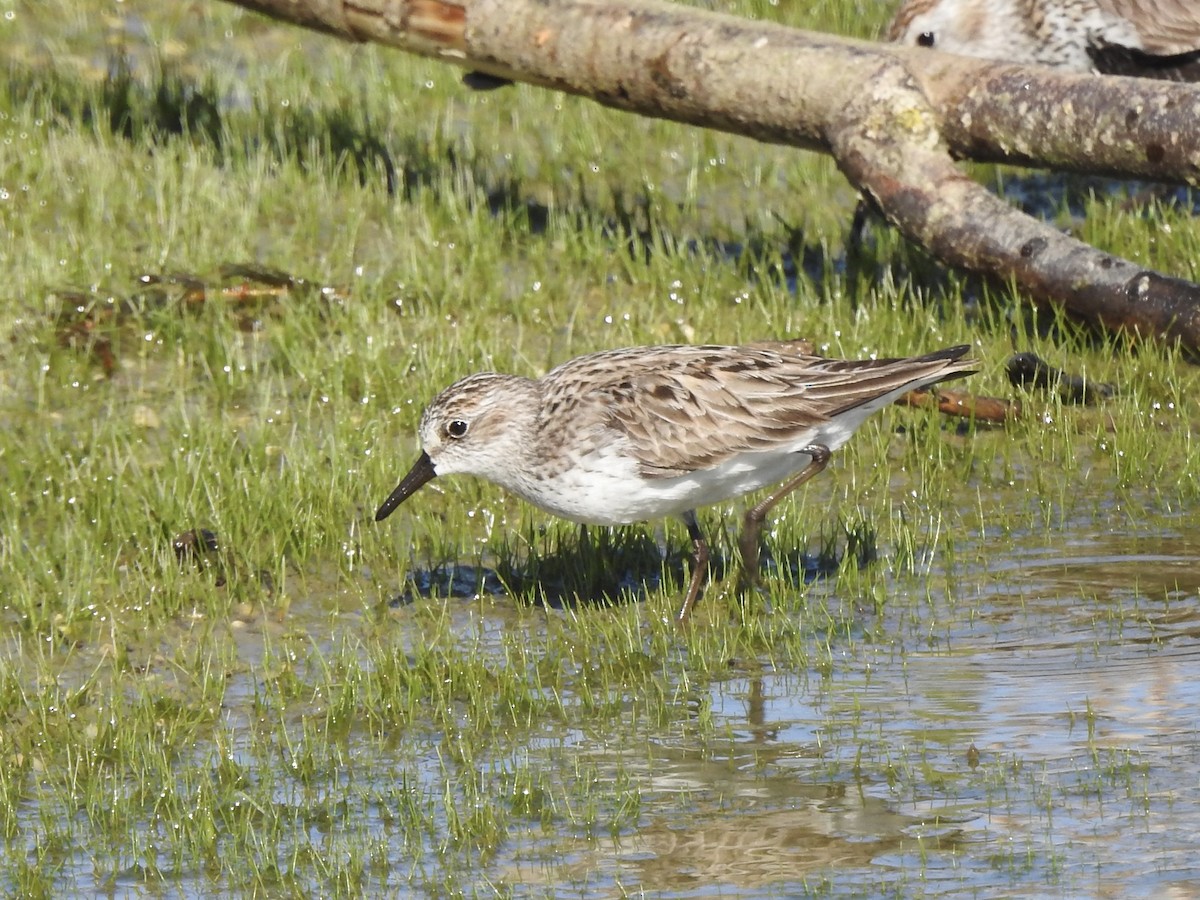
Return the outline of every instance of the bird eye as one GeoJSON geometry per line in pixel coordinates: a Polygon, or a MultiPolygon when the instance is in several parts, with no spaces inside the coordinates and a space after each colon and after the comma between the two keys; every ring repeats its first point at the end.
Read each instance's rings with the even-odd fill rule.
{"type": "Polygon", "coordinates": [[[926,31],[919,34],[917,38],[917,44],[922,47],[931,48],[935,46],[935,33],[930,31],[926,31]]]}
{"type": "Polygon", "coordinates": [[[447,435],[453,438],[461,438],[466,435],[468,429],[468,425],[465,421],[459,420],[452,420],[446,424],[445,429],[447,435]]]}

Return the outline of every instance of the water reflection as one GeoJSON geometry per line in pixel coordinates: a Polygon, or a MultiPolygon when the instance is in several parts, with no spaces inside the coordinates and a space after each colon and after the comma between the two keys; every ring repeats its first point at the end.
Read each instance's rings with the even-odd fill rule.
{"type": "MultiPolygon", "coordinates": [[[[869,866],[881,855],[901,854],[914,847],[928,822],[896,810],[892,803],[836,781],[807,781],[783,767],[764,773],[762,759],[734,744],[728,757],[719,753],[709,756],[670,746],[657,746],[644,771],[643,795],[652,801],[637,833],[570,848],[562,868],[505,868],[504,882],[549,885],[565,881],[619,885],[628,890],[705,895],[711,891],[776,889],[785,885],[798,886],[814,874],[850,867],[869,866]],[[679,797],[686,797],[686,810],[678,808],[679,797]]],[[[954,827],[928,833],[925,847],[952,851],[957,839],[954,827]]]]}
{"type": "Polygon", "coordinates": [[[1076,896],[1157,896],[1170,887],[1194,897],[1200,876],[1193,838],[1200,825],[1198,666],[1200,662],[1200,555],[1191,537],[1087,536],[1054,547],[1013,547],[986,570],[945,579],[972,596],[946,594],[929,614],[940,639],[906,646],[898,618],[895,643],[849,643],[831,674],[764,671],[714,684],[707,698],[722,742],[699,747],[686,736],[651,739],[649,751],[592,751],[639,780],[643,813],[631,833],[571,848],[561,867],[501,867],[506,881],[528,884],[572,882],[587,896],[632,890],[688,896],[787,896],[821,887],[870,894],[919,883],[923,895],[1054,894],[1076,896]]]}

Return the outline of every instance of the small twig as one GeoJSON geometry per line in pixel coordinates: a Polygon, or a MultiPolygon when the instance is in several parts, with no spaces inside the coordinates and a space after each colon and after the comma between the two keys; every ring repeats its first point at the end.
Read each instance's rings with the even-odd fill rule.
{"type": "Polygon", "coordinates": [[[966,418],[983,423],[1001,423],[1018,418],[1022,412],[1020,403],[987,396],[972,395],[964,391],[956,390],[927,391],[911,391],[901,396],[897,403],[914,407],[936,409],[944,414],[966,418]]]}

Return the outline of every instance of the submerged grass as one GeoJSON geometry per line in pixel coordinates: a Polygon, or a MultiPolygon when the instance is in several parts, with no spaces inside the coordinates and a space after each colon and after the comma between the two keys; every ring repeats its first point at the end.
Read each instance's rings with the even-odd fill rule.
{"type": "MultiPolygon", "coordinates": [[[[902,658],[953,642],[992,561],[1023,534],[1053,535],[1080,519],[1120,529],[1149,517],[1176,517],[1185,530],[1196,495],[1196,373],[1172,350],[1086,334],[1064,320],[1027,313],[1006,291],[948,278],[932,289],[909,277],[930,265],[887,233],[876,235],[874,278],[844,273],[841,248],[854,197],[827,159],[615,113],[527,87],[472,95],[450,68],[289,30],[212,3],[195,22],[166,7],[134,4],[108,20],[105,47],[77,2],[15,3],[4,25],[8,79],[0,101],[0,256],[6,275],[0,326],[0,591],[6,651],[0,661],[0,829],[8,848],[0,868],[4,892],[34,897],[75,890],[356,896],[364,891],[494,895],[562,883],[583,892],[627,889],[607,850],[659,818],[743,801],[711,793],[697,772],[722,766],[731,783],[763,768],[763,677],[795,679],[826,724],[813,730],[811,770],[823,790],[885,783],[906,799],[930,791],[1028,794],[1005,760],[987,759],[978,777],[947,764],[942,744],[920,759],[900,754],[869,701],[869,659],[902,658]],[[740,504],[701,513],[718,560],[692,629],[680,635],[670,622],[691,562],[678,524],[579,534],[483,484],[457,480],[425,490],[382,528],[371,515],[411,459],[421,405],[457,376],[486,367],[534,375],[580,352],[639,343],[801,336],[831,355],[902,354],[970,341],[983,366],[971,389],[1010,397],[1002,362],[1014,346],[1119,388],[1112,401],[1086,408],[1018,390],[1026,414],[1006,427],[958,426],[924,410],[889,410],[867,425],[822,477],[780,506],[769,528],[764,590],[739,599],[732,587],[740,504]],[[724,684],[745,686],[750,752],[715,703],[724,684]],[[440,566],[455,566],[447,589],[404,589],[440,566]]],[[[1184,211],[1163,205],[1140,217],[1098,200],[1088,214],[1088,237],[1172,272],[1192,273],[1196,230],[1184,211]]],[[[775,6],[753,0],[728,10],[869,37],[887,14],[873,2],[775,6]]],[[[1079,790],[1142,792],[1137,759],[1095,743],[1096,776],[1079,790]]],[[[1019,844],[999,870],[1022,868],[1019,844]]]]}

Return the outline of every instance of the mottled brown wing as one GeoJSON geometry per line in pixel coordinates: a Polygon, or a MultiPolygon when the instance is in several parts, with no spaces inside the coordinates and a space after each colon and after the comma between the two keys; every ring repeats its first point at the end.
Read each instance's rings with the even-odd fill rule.
{"type": "Polygon", "coordinates": [[[1200,0],[1097,0],[1098,6],[1133,23],[1142,39],[1142,50],[1148,53],[1160,55],[1175,55],[1189,53],[1200,50],[1200,0]]]}
{"type": "Polygon", "coordinates": [[[598,354],[593,359],[607,355],[621,375],[594,385],[589,402],[602,406],[608,426],[626,433],[646,477],[672,477],[712,467],[740,453],[766,450],[794,443],[839,412],[866,403],[905,384],[935,379],[935,374],[965,352],[965,347],[915,360],[846,361],[824,359],[751,345],[740,347],[679,347],[643,348],[635,355],[598,354]]]}
{"type": "Polygon", "coordinates": [[[818,404],[810,402],[808,377],[794,377],[804,357],[785,358],[772,351],[746,350],[735,356],[718,352],[695,359],[685,359],[632,375],[627,381],[628,388],[613,393],[608,422],[628,434],[645,476],[670,477],[713,467],[736,454],[785,444],[825,420],[818,404]]]}

